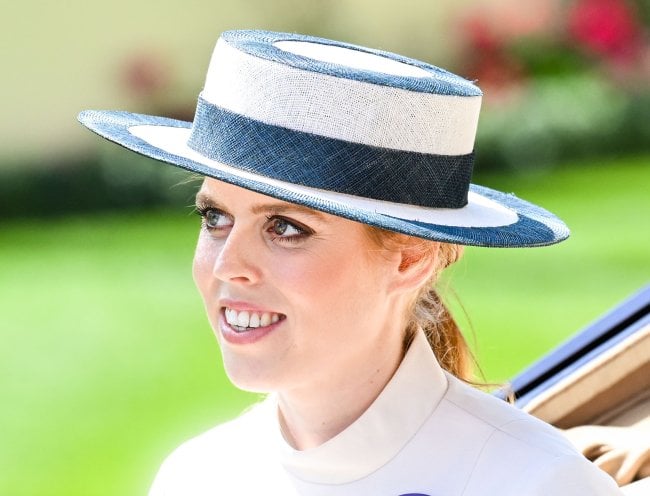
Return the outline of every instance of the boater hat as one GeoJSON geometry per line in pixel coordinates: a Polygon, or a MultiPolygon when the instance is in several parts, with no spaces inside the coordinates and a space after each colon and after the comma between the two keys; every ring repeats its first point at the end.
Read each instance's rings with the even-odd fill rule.
{"type": "Polygon", "coordinates": [[[471,184],[474,143],[482,93],[473,83],[437,67],[391,53],[303,35],[257,31],[227,31],[217,41],[193,123],[165,118],[117,111],[83,111],[78,119],[94,132],[129,149],[185,169],[270,196],[382,228],[432,240],[480,246],[511,247],[546,245],[564,240],[570,233],[562,221],[547,211],[511,195],[471,184]]]}

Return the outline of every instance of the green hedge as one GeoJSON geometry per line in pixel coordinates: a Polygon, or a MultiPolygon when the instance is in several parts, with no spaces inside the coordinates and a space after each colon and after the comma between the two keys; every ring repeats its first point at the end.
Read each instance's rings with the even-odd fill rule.
{"type": "Polygon", "coordinates": [[[96,156],[79,157],[63,160],[39,168],[30,163],[16,163],[0,166],[0,218],[35,217],[41,216],[50,217],[76,213],[148,208],[154,206],[191,204],[199,181],[194,176],[177,168],[164,166],[156,161],[108,144],[96,156]]]}

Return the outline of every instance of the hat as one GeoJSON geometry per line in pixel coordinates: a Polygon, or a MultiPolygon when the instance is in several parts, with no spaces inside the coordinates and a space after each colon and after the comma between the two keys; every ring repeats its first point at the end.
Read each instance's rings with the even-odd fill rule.
{"type": "Polygon", "coordinates": [[[251,30],[224,32],[216,44],[193,122],[118,111],[81,111],[79,121],[96,133],[131,150],[178,167],[286,201],[389,230],[428,239],[477,246],[518,247],[554,244],[570,235],[564,223],[548,211],[508,194],[472,184],[473,150],[482,93],[473,83],[435,66],[391,53],[304,35],[251,30]]]}

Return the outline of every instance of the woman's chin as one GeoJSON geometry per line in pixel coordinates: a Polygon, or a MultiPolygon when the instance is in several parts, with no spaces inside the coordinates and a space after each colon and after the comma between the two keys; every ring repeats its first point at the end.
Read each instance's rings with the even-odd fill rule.
{"type": "Polygon", "coordinates": [[[248,357],[245,358],[232,356],[222,348],[222,353],[223,363],[226,374],[233,385],[239,389],[244,391],[256,393],[270,393],[278,390],[281,380],[276,379],[271,367],[266,367],[257,360],[252,360],[248,357]]]}

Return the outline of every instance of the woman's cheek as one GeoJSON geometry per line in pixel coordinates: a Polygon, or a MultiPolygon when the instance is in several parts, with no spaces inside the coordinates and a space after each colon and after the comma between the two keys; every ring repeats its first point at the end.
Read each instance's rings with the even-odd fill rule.
{"type": "Polygon", "coordinates": [[[195,252],[192,271],[194,281],[198,289],[202,292],[205,290],[211,277],[213,264],[216,251],[209,248],[210,243],[202,233],[199,238],[195,252]]]}

